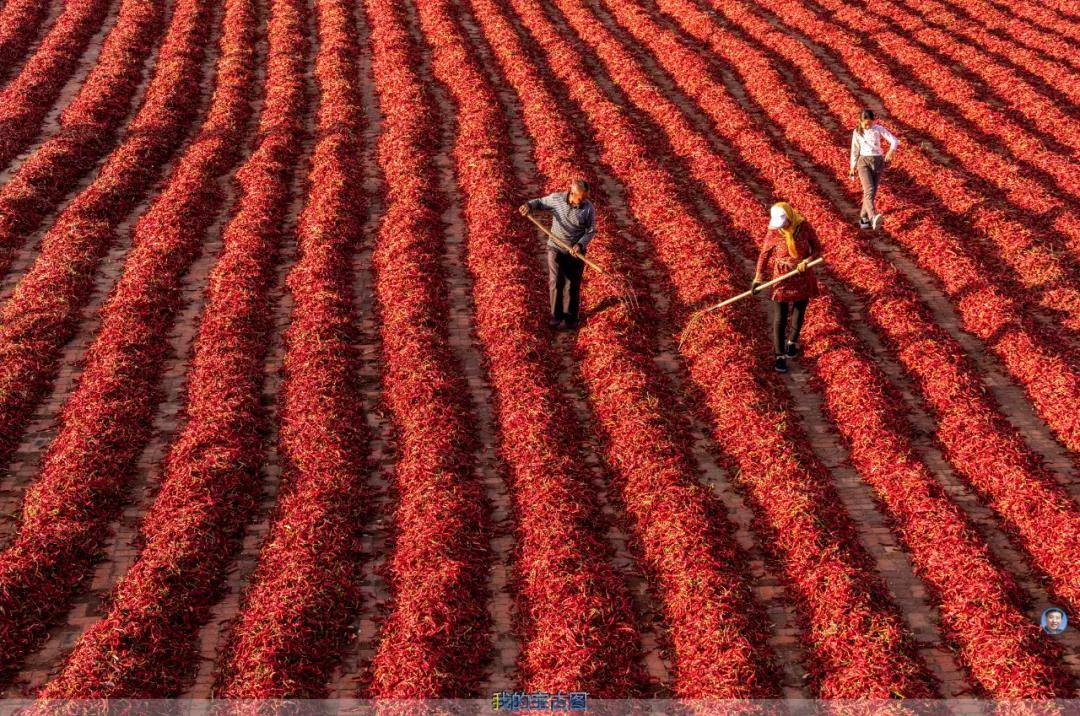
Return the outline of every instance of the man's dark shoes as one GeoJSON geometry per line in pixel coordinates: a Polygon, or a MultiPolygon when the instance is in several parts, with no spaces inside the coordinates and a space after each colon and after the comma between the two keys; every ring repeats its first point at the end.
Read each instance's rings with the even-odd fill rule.
{"type": "Polygon", "coordinates": [[[551,318],[548,323],[549,327],[553,329],[557,329],[561,327],[563,323],[562,319],[555,318],[551,318]]]}
{"type": "Polygon", "coordinates": [[[777,356],[776,357],[774,368],[778,373],[787,373],[788,369],[785,356],[781,355],[777,356]]]}
{"type": "Polygon", "coordinates": [[[797,343],[792,342],[788,340],[785,353],[788,358],[795,358],[801,355],[802,351],[801,346],[797,343]]]}

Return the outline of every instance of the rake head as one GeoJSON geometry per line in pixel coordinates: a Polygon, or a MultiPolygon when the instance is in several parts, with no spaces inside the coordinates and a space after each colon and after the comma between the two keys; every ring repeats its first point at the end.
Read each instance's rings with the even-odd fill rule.
{"type": "Polygon", "coordinates": [[[639,310],[639,304],[636,293],[628,280],[624,278],[620,277],[613,281],[619,293],[619,298],[621,302],[627,309],[635,312],[639,310]]]}

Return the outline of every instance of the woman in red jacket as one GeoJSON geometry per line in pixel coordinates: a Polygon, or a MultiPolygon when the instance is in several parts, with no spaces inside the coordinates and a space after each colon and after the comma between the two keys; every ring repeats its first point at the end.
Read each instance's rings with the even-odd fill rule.
{"type": "Polygon", "coordinates": [[[769,227],[770,234],[759,256],[751,290],[756,292],[759,285],[781,275],[797,270],[799,274],[772,287],[769,308],[775,356],[775,370],[782,373],[787,372],[786,358],[799,356],[800,350],[798,340],[809,299],[818,294],[817,280],[807,265],[819,252],[816,235],[807,221],[789,203],[781,202],[771,206],[769,227]],[[789,317],[791,325],[788,333],[789,317]]]}

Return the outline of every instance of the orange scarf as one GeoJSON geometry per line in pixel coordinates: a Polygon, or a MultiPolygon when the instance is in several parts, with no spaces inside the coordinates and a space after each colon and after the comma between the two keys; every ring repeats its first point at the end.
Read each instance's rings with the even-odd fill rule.
{"type": "Polygon", "coordinates": [[[806,219],[787,202],[779,202],[778,204],[784,211],[788,221],[786,225],[778,230],[784,238],[789,254],[792,258],[799,258],[799,253],[795,241],[795,236],[800,225],[806,219]]]}

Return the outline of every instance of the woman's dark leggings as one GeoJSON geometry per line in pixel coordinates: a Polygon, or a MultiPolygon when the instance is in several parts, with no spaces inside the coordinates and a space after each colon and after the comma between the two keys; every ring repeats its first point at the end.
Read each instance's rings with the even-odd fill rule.
{"type": "Polygon", "coordinates": [[[808,302],[808,298],[792,302],[785,302],[769,301],[769,309],[774,347],[776,356],[786,353],[786,340],[797,344],[803,323],[808,302]],[[791,318],[791,325],[790,336],[787,335],[787,325],[789,314],[791,318]]]}

